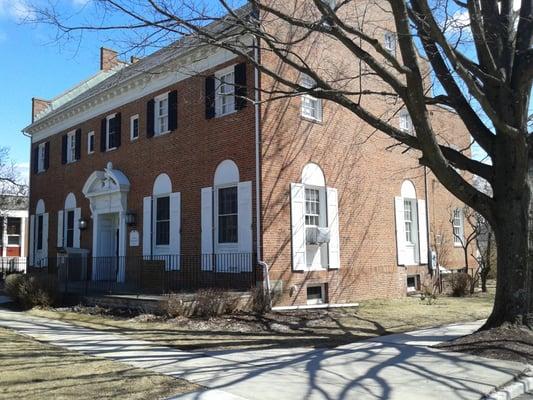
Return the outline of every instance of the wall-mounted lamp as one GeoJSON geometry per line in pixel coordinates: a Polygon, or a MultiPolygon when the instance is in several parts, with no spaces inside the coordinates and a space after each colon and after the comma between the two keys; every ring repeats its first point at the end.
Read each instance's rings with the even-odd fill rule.
{"type": "Polygon", "coordinates": [[[136,225],[136,215],[134,212],[130,211],[128,211],[125,216],[125,221],[128,226],[132,226],[136,225]]]}
{"type": "Polygon", "coordinates": [[[87,229],[88,225],[88,223],[85,219],[81,218],[79,220],[79,228],[80,230],[84,230],[87,229]]]}

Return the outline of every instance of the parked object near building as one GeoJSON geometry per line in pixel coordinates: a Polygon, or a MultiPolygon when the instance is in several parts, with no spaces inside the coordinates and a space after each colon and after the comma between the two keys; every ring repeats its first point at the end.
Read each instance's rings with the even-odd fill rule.
{"type": "MultiPolygon", "coordinates": [[[[430,175],[418,167],[417,156],[407,157],[398,150],[387,150],[393,142],[336,105],[305,95],[266,102],[274,81],[228,51],[204,45],[194,47],[189,41],[187,46],[172,45],[130,65],[118,61],[116,53],[102,48],[101,72],[51,101],[34,100],[33,123],[23,130],[32,137],[32,162],[30,210],[29,265],[35,268],[57,265],[76,265],[76,281],[118,285],[127,292],[129,282],[146,286],[149,279],[172,282],[220,282],[228,289],[242,289],[266,280],[257,264],[263,260],[268,266],[268,278],[279,305],[347,303],[366,298],[403,296],[431,279],[429,233],[438,222],[446,221],[449,204],[461,205],[430,175]],[[363,143],[355,139],[357,133],[371,137],[363,143]],[[157,269],[156,276],[145,272],[157,269]]],[[[464,137],[465,149],[470,140],[458,117],[446,109],[435,107],[431,115],[444,136],[464,137]]],[[[449,263],[459,265],[462,251],[451,246],[449,263]]],[[[397,124],[401,129],[412,130],[407,114],[400,113],[397,124]]],[[[391,48],[391,30],[375,34],[391,48]]],[[[309,76],[292,77],[312,86],[309,76]]],[[[342,57],[342,51],[331,50],[327,57],[342,57]]],[[[276,62],[263,53],[262,63],[276,62]]],[[[180,286],[183,290],[196,288],[192,283],[180,286]]],[[[160,290],[172,291],[171,285],[160,290]]]]}

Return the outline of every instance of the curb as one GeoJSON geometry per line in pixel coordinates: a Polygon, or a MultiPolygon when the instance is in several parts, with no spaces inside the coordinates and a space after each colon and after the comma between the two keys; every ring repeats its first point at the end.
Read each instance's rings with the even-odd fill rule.
{"type": "Polygon", "coordinates": [[[533,366],[529,366],[522,374],[518,376],[512,381],[506,385],[498,389],[484,397],[483,400],[510,400],[522,395],[532,390],[533,390],[533,366]]]}

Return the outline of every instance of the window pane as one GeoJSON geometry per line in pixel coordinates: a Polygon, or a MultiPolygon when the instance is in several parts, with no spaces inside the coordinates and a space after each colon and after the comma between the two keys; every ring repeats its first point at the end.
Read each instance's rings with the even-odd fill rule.
{"type": "Polygon", "coordinates": [[[156,226],[156,245],[168,245],[169,243],[169,221],[157,221],[156,226]]]}
{"type": "Polygon", "coordinates": [[[219,198],[219,215],[233,214],[237,214],[238,210],[238,198],[237,187],[231,187],[227,188],[223,188],[218,190],[219,198]]]}
{"type": "Polygon", "coordinates": [[[219,243],[238,243],[238,233],[237,229],[238,217],[237,215],[219,215],[219,243]]]}
{"type": "Polygon", "coordinates": [[[320,222],[320,191],[317,189],[311,189],[305,188],[305,200],[306,198],[305,207],[306,211],[305,218],[305,224],[313,226],[319,226],[320,222]]]}
{"type": "Polygon", "coordinates": [[[8,236],[8,245],[20,245],[20,236],[16,235],[11,235],[13,236],[8,236]]]}
{"type": "Polygon", "coordinates": [[[41,215],[39,215],[37,219],[37,249],[40,250],[43,248],[43,216],[41,215]]]}
{"type": "Polygon", "coordinates": [[[20,218],[14,218],[8,217],[7,220],[7,234],[10,235],[20,235],[21,222],[20,218]]]}
{"type": "Polygon", "coordinates": [[[163,220],[168,220],[170,215],[169,210],[169,198],[168,196],[166,197],[161,197],[157,198],[157,202],[156,206],[157,210],[157,219],[158,221],[163,220]]]}

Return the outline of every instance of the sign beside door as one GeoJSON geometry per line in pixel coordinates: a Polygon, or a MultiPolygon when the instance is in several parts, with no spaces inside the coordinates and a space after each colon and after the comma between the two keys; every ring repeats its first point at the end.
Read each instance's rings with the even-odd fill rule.
{"type": "Polygon", "coordinates": [[[139,232],[136,230],[132,230],[129,235],[129,246],[132,247],[138,247],[139,245],[139,232]]]}

